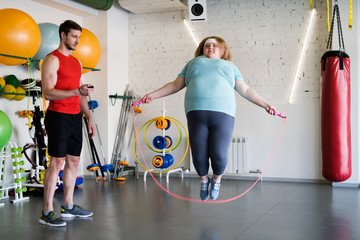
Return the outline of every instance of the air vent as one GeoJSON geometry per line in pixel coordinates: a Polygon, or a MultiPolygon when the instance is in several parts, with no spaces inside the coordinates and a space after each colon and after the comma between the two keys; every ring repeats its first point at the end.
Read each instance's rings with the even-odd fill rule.
{"type": "Polygon", "coordinates": [[[182,10],[187,9],[186,0],[118,0],[119,3],[121,7],[133,13],[143,13],[160,12],[169,11],[182,10]]]}

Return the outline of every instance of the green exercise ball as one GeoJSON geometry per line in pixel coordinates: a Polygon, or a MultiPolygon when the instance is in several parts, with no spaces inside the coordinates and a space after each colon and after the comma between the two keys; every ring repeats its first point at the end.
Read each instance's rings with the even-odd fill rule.
{"type": "Polygon", "coordinates": [[[12,125],[10,120],[6,114],[2,111],[0,109],[0,149],[4,147],[7,143],[9,140],[12,134],[12,125]]]}
{"type": "Polygon", "coordinates": [[[8,76],[4,77],[4,79],[6,83],[6,84],[10,84],[11,85],[15,87],[13,88],[17,88],[19,86],[19,82],[18,78],[14,75],[6,75],[8,76]]]}

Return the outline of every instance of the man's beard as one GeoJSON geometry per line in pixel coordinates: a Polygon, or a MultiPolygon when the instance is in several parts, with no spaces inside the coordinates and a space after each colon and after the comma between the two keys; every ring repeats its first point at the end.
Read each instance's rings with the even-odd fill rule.
{"type": "Polygon", "coordinates": [[[74,48],[69,44],[66,42],[65,43],[65,47],[69,50],[73,51],[76,50],[76,47],[74,48]]]}

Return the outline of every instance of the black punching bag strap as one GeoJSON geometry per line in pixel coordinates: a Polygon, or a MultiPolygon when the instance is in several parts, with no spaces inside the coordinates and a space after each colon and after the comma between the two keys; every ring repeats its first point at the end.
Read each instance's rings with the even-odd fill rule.
{"type": "Polygon", "coordinates": [[[337,20],[338,33],[339,43],[339,50],[341,51],[345,51],[344,41],[343,36],[341,24],[340,13],[339,8],[337,2],[336,2],[333,9],[333,13],[331,26],[328,40],[327,45],[327,51],[331,50],[332,48],[332,42],[334,27],[335,17],[337,20]]]}

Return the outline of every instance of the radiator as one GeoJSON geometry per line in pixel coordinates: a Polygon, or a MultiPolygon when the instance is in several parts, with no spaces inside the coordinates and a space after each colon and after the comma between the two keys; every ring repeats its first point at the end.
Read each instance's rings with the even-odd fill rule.
{"type": "Polygon", "coordinates": [[[250,169],[249,156],[249,139],[245,137],[233,137],[231,141],[231,144],[229,148],[228,157],[228,162],[227,167],[225,171],[225,173],[231,174],[235,174],[248,173],[250,169]]]}
{"type": "MultiPolygon", "coordinates": [[[[227,167],[224,174],[237,174],[248,173],[251,168],[249,160],[249,139],[246,137],[234,137],[236,136],[232,137],[232,138],[228,153],[228,162],[227,167]]],[[[190,171],[195,173],[195,169],[192,162],[192,156],[190,153],[190,171]]],[[[212,172],[211,166],[208,172],[212,172]]]]}

